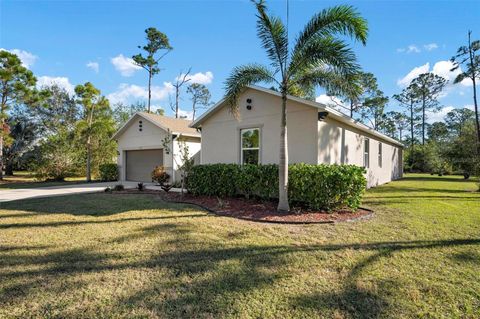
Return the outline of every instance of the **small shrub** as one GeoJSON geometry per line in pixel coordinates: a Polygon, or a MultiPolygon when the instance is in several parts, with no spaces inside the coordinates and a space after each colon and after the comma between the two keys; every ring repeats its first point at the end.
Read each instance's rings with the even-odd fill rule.
{"type": "Polygon", "coordinates": [[[145,187],[143,182],[141,182],[137,184],[137,189],[140,191],[144,191],[145,187]]]}
{"type": "Polygon", "coordinates": [[[151,174],[152,180],[160,185],[162,185],[168,181],[170,177],[170,176],[165,170],[164,166],[160,166],[162,165],[155,167],[151,174]]]}
{"type": "MultiPolygon", "coordinates": [[[[346,207],[355,209],[359,207],[366,185],[363,168],[352,165],[317,165],[295,164],[290,166],[289,173],[289,194],[291,202],[315,209],[333,210],[346,207]]],[[[248,165],[226,164],[210,164],[208,165],[198,165],[193,167],[188,179],[187,188],[192,194],[225,197],[238,196],[253,197],[268,199],[278,198],[278,165],[248,165]]]]}
{"type": "Polygon", "coordinates": [[[114,186],[113,190],[116,191],[123,191],[125,189],[124,186],[125,185],[119,184],[118,184],[114,186]]]}
{"type": "Polygon", "coordinates": [[[117,181],[118,179],[118,168],[117,164],[113,163],[107,163],[109,164],[104,164],[100,165],[99,169],[100,173],[100,177],[102,181],[117,181]]]}
{"type": "Polygon", "coordinates": [[[105,193],[111,193],[112,191],[111,187],[106,187],[104,190],[105,193]]]}

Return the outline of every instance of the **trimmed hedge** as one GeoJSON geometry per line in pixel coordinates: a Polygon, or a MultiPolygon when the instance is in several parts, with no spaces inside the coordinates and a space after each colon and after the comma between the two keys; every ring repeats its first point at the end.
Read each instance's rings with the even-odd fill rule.
{"type": "Polygon", "coordinates": [[[101,180],[104,181],[117,181],[119,176],[118,172],[118,168],[117,164],[113,163],[106,163],[108,164],[103,164],[99,166],[100,176],[101,180]]]}
{"type": "MultiPolygon", "coordinates": [[[[352,165],[330,165],[322,164],[318,165],[294,164],[289,166],[289,197],[291,202],[315,209],[333,210],[348,207],[354,209],[359,207],[366,185],[366,180],[364,176],[364,168],[352,165]]],[[[257,197],[263,199],[271,199],[278,198],[278,165],[248,165],[226,164],[195,165],[189,175],[187,186],[188,190],[195,195],[204,195],[226,197],[234,196],[257,197]]]]}

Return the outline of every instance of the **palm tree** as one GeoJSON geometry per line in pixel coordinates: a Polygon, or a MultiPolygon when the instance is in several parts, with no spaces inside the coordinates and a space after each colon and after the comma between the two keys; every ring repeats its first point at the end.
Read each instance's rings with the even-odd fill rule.
{"type": "Polygon", "coordinates": [[[356,61],[356,56],[346,43],[337,36],[349,36],[365,45],[368,32],[367,23],[352,6],[336,6],[322,11],[313,16],[298,36],[290,52],[288,42],[288,32],[282,21],[277,17],[268,15],[264,0],[253,1],[257,10],[257,33],[270,61],[271,68],[256,63],[235,67],[225,84],[227,101],[233,114],[238,115],[238,108],[237,101],[239,96],[248,85],[262,82],[275,85],[282,97],[281,110],[281,118],[279,166],[279,201],[277,211],[282,212],[289,211],[288,194],[288,160],[287,125],[287,94],[303,97],[313,95],[316,86],[322,86],[329,92],[348,93],[353,89],[345,79],[359,72],[360,69],[356,61]]]}

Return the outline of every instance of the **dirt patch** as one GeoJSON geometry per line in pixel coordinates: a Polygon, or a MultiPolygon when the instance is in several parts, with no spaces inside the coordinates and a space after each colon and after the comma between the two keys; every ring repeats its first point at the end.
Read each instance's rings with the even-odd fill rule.
{"type": "MultiPolygon", "coordinates": [[[[164,200],[171,202],[194,204],[203,208],[217,215],[232,217],[246,220],[263,222],[295,224],[328,223],[332,223],[346,221],[353,221],[371,217],[374,213],[370,210],[362,208],[355,211],[347,210],[341,210],[333,212],[320,211],[307,209],[300,207],[292,207],[291,212],[281,214],[276,211],[276,202],[270,201],[263,201],[255,199],[235,198],[226,198],[222,199],[214,196],[194,196],[190,194],[183,194],[171,192],[167,193],[158,191],[147,190],[141,193],[155,194],[159,196],[164,200]]],[[[140,193],[135,190],[126,190],[121,193],[140,193]]]]}

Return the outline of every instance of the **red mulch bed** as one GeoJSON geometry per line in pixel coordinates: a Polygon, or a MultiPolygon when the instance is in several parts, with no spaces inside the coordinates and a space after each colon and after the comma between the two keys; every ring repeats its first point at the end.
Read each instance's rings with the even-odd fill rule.
{"type": "Polygon", "coordinates": [[[373,216],[373,211],[361,208],[355,211],[345,210],[341,210],[333,212],[319,211],[297,207],[293,207],[291,212],[282,214],[276,211],[276,203],[271,201],[262,201],[253,199],[237,198],[232,198],[220,199],[216,197],[206,196],[194,196],[190,194],[184,194],[169,192],[170,193],[160,192],[159,195],[167,201],[194,204],[206,209],[218,215],[225,216],[254,221],[277,223],[304,224],[315,223],[333,223],[343,221],[352,221],[367,218],[373,216]]]}

